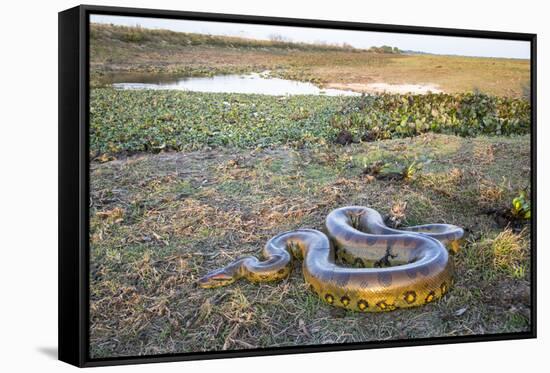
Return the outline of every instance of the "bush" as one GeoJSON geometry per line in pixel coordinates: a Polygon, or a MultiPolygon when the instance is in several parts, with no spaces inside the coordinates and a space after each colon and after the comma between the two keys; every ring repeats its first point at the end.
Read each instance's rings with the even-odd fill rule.
{"type": "Polygon", "coordinates": [[[340,130],[345,129],[361,137],[375,140],[415,136],[427,132],[442,133],[468,137],[482,135],[518,135],[530,133],[530,105],[528,100],[498,97],[475,93],[459,94],[398,95],[392,94],[385,94],[377,96],[364,96],[361,103],[352,102],[349,107],[334,115],[331,119],[331,123],[340,130]]]}

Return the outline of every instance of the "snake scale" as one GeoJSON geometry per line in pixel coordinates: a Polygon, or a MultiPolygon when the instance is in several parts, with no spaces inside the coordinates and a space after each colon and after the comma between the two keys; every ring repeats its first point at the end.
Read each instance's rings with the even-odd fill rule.
{"type": "Polygon", "coordinates": [[[312,229],[299,229],[278,234],[269,240],[262,251],[265,260],[261,261],[254,257],[241,258],[220,269],[212,271],[199,279],[199,285],[205,289],[228,285],[241,277],[253,282],[276,281],[287,277],[291,270],[293,258],[303,259],[303,273],[306,283],[327,303],[355,311],[370,312],[388,311],[431,303],[446,294],[453,281],[453,262],[445,246],[452,252],[456,252],[464,232],[460,227],[448,224],[431,224],[408,227],[401,230],[393,229],[385,225],[382,216],[374,209],[358,206],[349,206],[333,210],[326,218],[326,233],[312,229]],[[337,263],[336,258],[352,266],[337,263]]]}

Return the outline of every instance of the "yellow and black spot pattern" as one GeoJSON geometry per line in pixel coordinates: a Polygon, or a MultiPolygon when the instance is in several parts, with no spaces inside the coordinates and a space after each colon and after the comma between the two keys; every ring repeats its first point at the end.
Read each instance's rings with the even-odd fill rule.
{"type": "Polygon", "coordinates": [[[348,306],[350,302],[350,298],[347,296],[343,296],[340,298],[340,302],[345,306],[348,306]]]}
{"type": "Polygon", "coordinates": [[[358,309],[362,311],[366,310],[369,306],[367,301],[365,300],[359,300],[357,303],[357,305],[358,309]]]}
{"type": "Polygon", "coordinates": [[[417,297],[416,292],[411,290],[412,291],[407,291],[404,295],[404,299],[407,304],[413,304],[416,300],[417,297]]]}
{"type": "Polygon", "coordinates": [[[430,291],[426,297],[425,299],[425,303],[431,303],[435,298],[435,293],[434,291],[430,291]]]}

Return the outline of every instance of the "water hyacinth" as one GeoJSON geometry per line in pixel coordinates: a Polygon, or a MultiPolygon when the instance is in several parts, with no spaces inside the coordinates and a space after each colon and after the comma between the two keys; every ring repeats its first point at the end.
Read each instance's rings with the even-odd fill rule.
{"type": "Polygon", "coordinates": [[[285,145],[293,147],[307,147],[334,141],[340,131],[345,130],[352,134],[354,141],[369,141],[416,136],[428,132],[449,134],[467,137],[482,135],[503,135],[507,136],[526,134],[530,132],[530,103],[523,99],[498,97],[475,93],[412,95],[386,94],[374,96],[346,97],[328,97],[320,95],[274,96],[253,94],[210,93],[134,90],[120,90],[102,88],[92,90],[90,100],[90,151],[92,155],[147,152],[194,150],[209,147],[227,146],[241,148],[252,148],[285,145]]]}

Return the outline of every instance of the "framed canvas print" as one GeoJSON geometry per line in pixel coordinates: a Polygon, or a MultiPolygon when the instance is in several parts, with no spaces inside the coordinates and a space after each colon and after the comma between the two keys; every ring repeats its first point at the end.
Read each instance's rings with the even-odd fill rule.
{"type": "Polygon", "coordinates": [[[536,34],[451,29],[92,6],[80,6],[59,13],[59,358],[76,366],[89,366],[529,338],[536,336],[535,262],[536,34]]]}

